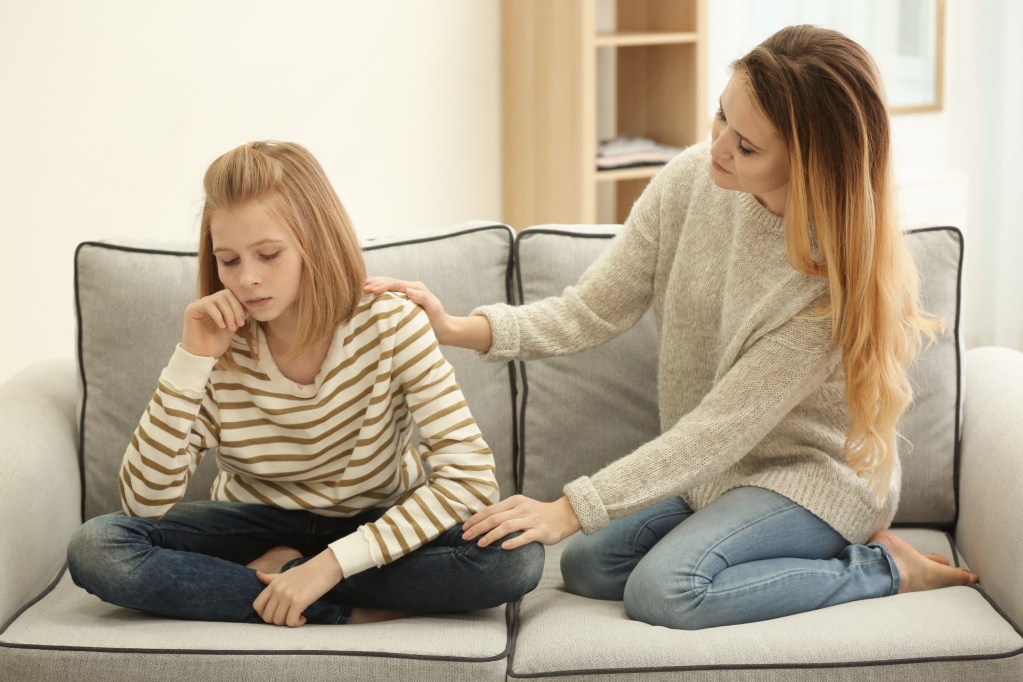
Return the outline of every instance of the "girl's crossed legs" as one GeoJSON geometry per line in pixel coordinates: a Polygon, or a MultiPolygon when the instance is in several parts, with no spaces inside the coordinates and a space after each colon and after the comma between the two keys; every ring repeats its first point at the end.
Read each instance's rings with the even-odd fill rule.
{"type": "MultiPolygon", "coordinates": [[[[76,531],[68,550],[68,569],[75,583],[109,603],[175,618],[240,622],[263,622],[251,605],[266,586],[257,579],[253,568],[246,566],[276,546],[292,547],[308,558],[324,550],[329,543],[382,516],[384,510],[374,510],[353,518],[336,518],[254,504],[208,501],[177,504],[162,520],[135,518],[119,513],[93,518],[76,531]]],[[[519,598],[538,584],[543,562],[543,547],[534,543],[512,551],[477,546],[461,539],[461,526],[456,526],[421,548],[381,568],[367,570],[342,581],[304,612],[309,623],[348,623],[355,608],[424,613],[465,611],[493,607],[519,598]]]]}
{"type": "MultiPolygon", "coordinates": [[[[590,598],[624,600],[629,618],[677,629],[696,629],[766,620],[851,601],[895,594],[900,591],[900,572],[894,552],[913,551],[909,546],[893,548],[885,540],[850,546],[841,536],[813,514],[783,496],[762,488],[742,487],[728,492],[696,513],[680,498],[674,498],[617,521],[593,535],[575,537],[562,555],[561,568],[568,591],[590,598]]],[[[929,562],[962,578],[971,574],[939,564],[933,556],[929,562]]]]}

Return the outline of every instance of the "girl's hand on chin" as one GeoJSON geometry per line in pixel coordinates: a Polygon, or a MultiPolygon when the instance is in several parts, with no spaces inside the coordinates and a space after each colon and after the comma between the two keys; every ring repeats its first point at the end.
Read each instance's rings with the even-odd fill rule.
{"type": "Polygon", "coordinates": [[[246,321],[248,314],[244,306],[230,290],[224,289],[195,301],[186,307],[184,315],[184,326],[181,347],[192,355],[218,358],[226,352],[236,332],[246,321]]]}

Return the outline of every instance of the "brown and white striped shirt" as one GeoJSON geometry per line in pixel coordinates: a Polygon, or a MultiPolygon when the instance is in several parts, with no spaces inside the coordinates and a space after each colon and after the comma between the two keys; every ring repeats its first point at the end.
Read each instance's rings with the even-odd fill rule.
{"type": "Polygon", "coordinates": [[[390,508],[381,518],[330,544],[346,576],[390,562],[414,550],[499,499],[493,456],[472,416],[449,363],[443,358],[425,312],[402,296],[390,293],[362,299],[351,320],[337,330],[321,370],[311,385],[297,384],[282,375],[273,360],[261,329],[256,328],[256,358],[237,336],[231,348],[241,371],[221,370],[213,358],[192,356],[179,346],[160,378],[158,386],[124,456],[119,479],[123,508],[130,515],[159,518],[181,499],[192,473],[208,448],[216,447],[219,472],[212,487],[212,499],[255,503],[334,516],[352,516],[373,508],[390,508]],[[412,443],[414,422],[420,429],[419,445],[412,443]]]}

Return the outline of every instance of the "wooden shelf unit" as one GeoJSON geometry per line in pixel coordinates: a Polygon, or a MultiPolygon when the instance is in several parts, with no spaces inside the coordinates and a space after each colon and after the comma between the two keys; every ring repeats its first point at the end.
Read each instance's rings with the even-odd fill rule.
{"type": "Polygon", "coordinates": [[[684,148],[705,136],[709,118],[706,114],[706,0],[502,0],[503,156],[504,221],[518,229],[542,223],[623,222],[636,198],[660,166],[597,171],[596,155],[599,133],[612,127],[614,135],[652,138],[660,143],[684,148]],[[610,216],[598,213],[598,185],[613,185],[613,210],[610,216]],[[598,30],[598,11],[613,14],[613,30],[598,30]],[[613,80],[601,77],[597,65],[610,63],[615,72],[613,80]],[[598,106],[598,98],[609,99],[613,100],[612,112],[598,106]],[[610,83],[613,93],[600,91],[610,83]],[[600,51],[612,51],[603,60],[600,51]]]}

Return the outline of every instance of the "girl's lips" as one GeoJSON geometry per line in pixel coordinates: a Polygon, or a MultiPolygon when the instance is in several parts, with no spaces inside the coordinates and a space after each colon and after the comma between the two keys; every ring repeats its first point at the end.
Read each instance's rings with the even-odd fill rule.
{"type": "Polygon", "coordinates": [[[245,302],[246,306],[251,307],[259,307],[267,303],[272,299],[269,297],[265,297],[261,298],[252,299],[245,302]]]}
{"type": "Polygon", "coordinates": [[[712,158],[712,167],[719,172],[727,174],[732,174],[725,169],[712,158]]]}

